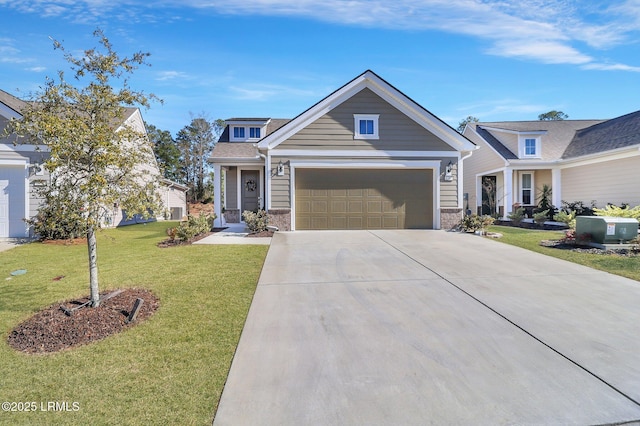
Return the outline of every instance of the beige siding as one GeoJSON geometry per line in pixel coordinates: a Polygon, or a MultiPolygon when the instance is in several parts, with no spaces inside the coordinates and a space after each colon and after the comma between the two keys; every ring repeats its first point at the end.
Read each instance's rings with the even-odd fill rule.
{"type": "Polygon", "coordinates": [[[508,133],[504,132],[491,131],[492,134],[506,147],[513,153],[517,156],[519,155],[519,138],[517,134],[508,133]]]}
{"type": "Polygon", "coordinates": [[[440,208],[458,208],[458,191],[457,187],[458,173],[457,160],[452,158],[453,159],[443,159],[441,162],[440,187],[440,208]],[[445,173],[445,169],[450,161],[453,161],[452,172],[453,181],[448,182],[444,180],[445,173]]]}
{"type": "Polygon", "coordinates": [[[453,151],[452,147],[416,123],[394,107],[389,104],[369,89],[364,89],[311,124],[283,143],[278,147],[285,149],[351,150],[355,149],[364,150],[408,150],[453,151]],[[379,114],[379,140],[368,140],[354,139],[354,114],[379,114]]]}
{"type": "MultiPolygon", "coordinates": [[[[476,144],[479,148],[473,152],[472,156],[464,160],[463,167],[464,177],[463,188],[463,192],[469,195],[468,205],[472,212],[476,211],[476,206],[481,204],[481,200],[476,200],[476,175],[482,175],[489,171],[498,169],[505,166],[505,160],[499,155],[474,132],[468,129],[465,134],[470,140],[476,144]]],[[[466,208],[465,204],[463,207],[466,208]]]]}
{"type": "Polygon", "coordinates": [[[568,202],[581,201],[588,205],[595,199],[597,207],[604,207],[608,203],[619,205],[626,202],[632,206],[640,205],[640,188],[637,177],[640,166],[640,155],[629,158],[564,169],[562,171],[562,199],[568,202]]]}
{"type": "Polygon", "coordinates": [[[290,194],[290,171],[289,162],[285,160],[282,160],[284,164],[284,176],[277,176],[277,168],[280,158],[272,158],[271,169],[271,209],[291,209],[290,194]]]}

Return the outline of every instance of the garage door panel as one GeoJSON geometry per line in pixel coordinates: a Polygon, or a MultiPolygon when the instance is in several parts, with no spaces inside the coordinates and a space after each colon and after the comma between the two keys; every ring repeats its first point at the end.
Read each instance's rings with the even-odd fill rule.
{"type": "Polygon", "coordinates": [[[333,199],[335,200],[331,200],[331,212],[335,214],[344,214],[348,212],[347,207],[348,203],[347,200],[337,200],[333,199]]]}
{"type": "Polygon", "coordinates": [[[312,213],[329,213],[328,202],[326,199],[319,200],[315,199],[311,201],[311,207],[312,213]]]}
{"type": "Polygon", "coordinates": [[[379,201],[367,201],[367,213],[374,213],[381,214],[382,212],[382,202],[381,200],[379,201]]]}
{"type": "Polygon", "coordinates": [[[348,212],[351,213],[356,214],[360,214],[364,213],[363,205],[364,205],[362,201],[350,200],[348,202],[348,212]]]}
{"type": "Polygon", "coordinates": [[[311,219],[310,224],[311,228],[309,229],[313,229],[324,230],[329,229],[328,222],[329,218],[325,217],[313,216],[311,219]]]}
{"type": "Polygon", "coordinates": [[[380,229],[431,228],[433,223],[433,170],[388,169],[384,170],[358,169],[353,170],[331,169],[296,169],[296,229],[380,229]]]}
{"type": "Polygon", "coordinates": [[[363,217],[349,217],[348,220],[348,225],[347,229],[364,229],[363,222],[363,217]]]}

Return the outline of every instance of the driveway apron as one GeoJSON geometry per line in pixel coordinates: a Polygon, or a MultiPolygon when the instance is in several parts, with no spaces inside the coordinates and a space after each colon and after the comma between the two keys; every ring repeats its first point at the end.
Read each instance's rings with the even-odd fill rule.
{"type": "Polygon", "coordinates": [[[274,235],[214,422],[218,425],[559,424],[606,424],[640,420],[640,347],[638,328],[640,321],[640,283],[475,236],[439,231],[299,231],[274,235]]]}

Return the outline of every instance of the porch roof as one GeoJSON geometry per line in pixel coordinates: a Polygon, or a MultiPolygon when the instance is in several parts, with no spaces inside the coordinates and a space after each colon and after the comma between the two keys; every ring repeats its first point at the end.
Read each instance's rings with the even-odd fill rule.
{"type": "Polygon", "coordinates": [[[251,160],[258,161],[262,161],[261,157],[258,154],[258,149],[254,143],[236,142],[218,142],[215,146],[211,154],[210,161],[216,163],[220,163],[233,160],[242,160],[246,161],[251,160]]]}

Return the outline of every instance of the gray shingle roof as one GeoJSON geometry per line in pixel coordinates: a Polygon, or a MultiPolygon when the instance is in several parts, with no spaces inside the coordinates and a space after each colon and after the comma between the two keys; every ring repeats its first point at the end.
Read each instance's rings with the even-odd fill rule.
{"type": "Polygon", "coordinates": [[[246,142],[218,142],[215,146],[210,156],[211,159],[259,159],[258,150],[254,143],[246,142]]]}
{"type": "Polygon", "coordinates": [[[563,154],[575,136],[577,131],[596,125],[603,122],[603,120],[562,120],[540,121],[491,122],[485,122],[473,123],[476,127],[476,132],[504,158],[509,160],[518,158],[516,154],[499,141],[500,132],[493,129],[498,129],[513,132],[544,132],[542,139],[542,160],[547,161],[552,161],[563,158],[563,154]]]}
{"type": "Polygon", "coordinates": [[[640,144],[640,111],[636,111],[589,127],[576,132],[571,142],[562,155],[562,159],[568,159],[593,154],[640,144]]]}
{"type": "Polygon", "coordinates": [[[0,89],[0,102],[2,103],[19,114],[22,109],[27,103],[8,93],[0,89]]]}
{"type": "Polygon", "coordinates": [[[505,159],[517,159],[517,156],[493,136],[489,131],[485,129],[481,126],[476,126],[476,132],[495,150],[505,159]]]}

